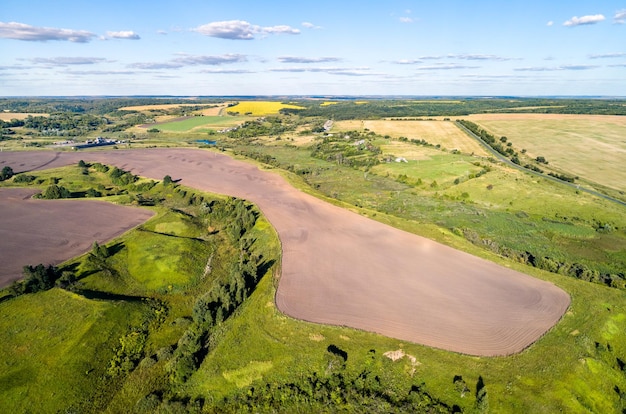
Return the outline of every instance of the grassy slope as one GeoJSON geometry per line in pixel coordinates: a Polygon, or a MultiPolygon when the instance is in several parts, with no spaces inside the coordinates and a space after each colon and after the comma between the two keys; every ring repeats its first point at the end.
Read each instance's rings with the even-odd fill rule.
{"type": "Polygon", "coordinates": [[[137,324],[141,309],[140,305],[124,302],[108,302],[88,299],[59,289],[54,289],[41,293],[26,295],[0,304],[0,360],[3,367],[0,379],[0,412],[54,412],[61,411],[70,405],[93,404],[94,393],[102,384],[108,361],[114,355],[112,350],[117,344],[117,338],[125,332],[128,326],[137,324]]]}

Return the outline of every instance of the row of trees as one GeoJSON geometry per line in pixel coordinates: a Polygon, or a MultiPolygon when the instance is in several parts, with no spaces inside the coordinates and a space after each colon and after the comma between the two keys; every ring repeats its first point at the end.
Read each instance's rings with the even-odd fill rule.
{"type": "Polygon", "coordinates": [[[253,254],[251,250],[253,240],[247,237],[247,233],[253,228],[256,222],[256,215],[249,206],[242,199],[230,198],[224,201],[215,200],[205,206],[212,219],[226,224],[223,228],[224,233],[234,245],[238,246],[238,260],[233,263],[228,274],[215,281],[211,289],[196,300],[192,313],[192,323],[179,340],[168,365],[171,381],[175,383],[185,383],[197,369],[207,353],[212,329],[233,314],[236,310],[254,290],[261,276],[260,271],[261,258],[253,254]]]}

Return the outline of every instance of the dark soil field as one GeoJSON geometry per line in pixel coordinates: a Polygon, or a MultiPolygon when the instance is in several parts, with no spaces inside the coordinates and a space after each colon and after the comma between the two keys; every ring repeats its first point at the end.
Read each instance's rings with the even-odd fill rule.
{"type": "MultiPolygon", "coordinates": [[[[512,354],[525,349],[558,322],[570,303],[569,295],[554,285],[412,234],[385,225],[332,205],[297,190],[278,175],[214,152],[186,149],[150,149],[68,153],[38,152],[0,153],[0,168],[8,164],[16,172],[62,166],[83,160],[111,164],[149,178],[162,179],[166,174],[190,187],[244,198],[257,204],[276,229],[283,245],[282,273],[276,297],[277,307],[289,316],[313,322],[347,326],[383,334],[391,337],[467,354],[487,356],[512,354]]],[[[36,246],[37,239],[24,240],[24,246],[36,246]]],[[[83,225],[78,230],[87,232],[83,225]]],[[[0,227],[5,232],[4,223],[0,227]]]]}
{"type": "Polygon", "coordinates": [[[31,189],[9,188],[0,188],[0,259],[0,287],[5,287],[21,277],[23,265],[51,264],[55,265],[86,252],[90,249],[94,241],[101,243],[109,241],[150,218],[154,214],[150,210],[121,206],[105,202],[86,200],[39,200],[30,198],[36,192],[31,189]]]}

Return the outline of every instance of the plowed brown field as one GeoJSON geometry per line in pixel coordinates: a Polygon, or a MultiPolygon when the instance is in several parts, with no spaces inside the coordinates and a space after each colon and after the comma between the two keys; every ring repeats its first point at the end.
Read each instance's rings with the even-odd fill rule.
{"type": "Polygon", "coordinates": [[[319,200],[290,186],[282,177],[220,154],[200,150],[182,149],[151,149],[145,150],[70,153],[30,152],[0,153],[0,166],[10,165],[16,172],[76,163],[81,159],[111,164],[144,176],[159,179],[167,175],[190,187],[245,198],[257,204],[279,233],[283,248],[282,273],[276,297],[277,308],[290,316],[314,322],[348,326],[431,346],[468,354],[485,356],[510,354],[521,351],[539,338],[559,320],[571,302],[569,296],[554,285],[412,234],[390,227],[319,200]]]}
{"type": "Polygon", "coordinates": [[[149,210],[116,205],[110,203],[90,200],[39,200],[30,198],[36,192],[32,189],[10,188],[0,188],[0,274],[0,287],[5,287],[21,277],[22,267],[26,265],[49,264],[56,265],[66,260],[84,253],[90,249],[94,241],[101,243],[109,241],[150,218],[154,214],[149,210]]]}

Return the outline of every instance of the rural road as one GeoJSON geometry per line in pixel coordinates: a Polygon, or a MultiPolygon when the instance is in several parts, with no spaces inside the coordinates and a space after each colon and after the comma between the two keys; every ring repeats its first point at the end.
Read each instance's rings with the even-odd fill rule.
{"type": "Polygon", "coordinates": [[[580,185],[561,180],[555,177],[526,168],[518,164],[513,163],[510,159],[504,156],[495,150],[480,137],[459,122],[458,121],[454,124],[469,136],[474,139],[500,161],[507,165],[516,169],[557,183],[574,189],[578,191],[582,191],[595,196],[618,204],[622,206],[626,207],[626,202],[612,197],[594,190],[585,187],[581,187],[580,185]]]}
{"type": "Polygon", "coordinates": [[[313,322],[347,326],[434,347],[472,355],[488,356],[512,354],[525,349],[559,321],[571,302],[568,294],[551,284],[435,242],[388,226],[327,203],[294,188],[278,175],[215,152],[190,149],[146,149],[63,153],[45,152],[5,152],[0,155],[0,168],[8,164],[17,172],[77,163],[81,158],[87,162],[100,162],[118,166],[139,175],[159,179],[167,175],[190,187],[244,198],[256,203],[277,230],[283,247],[282,273],[276,296],[276,304],[281,311],[292,317],[313,322]]]}

